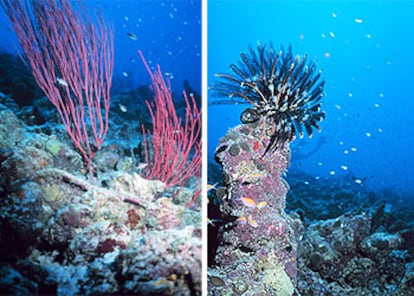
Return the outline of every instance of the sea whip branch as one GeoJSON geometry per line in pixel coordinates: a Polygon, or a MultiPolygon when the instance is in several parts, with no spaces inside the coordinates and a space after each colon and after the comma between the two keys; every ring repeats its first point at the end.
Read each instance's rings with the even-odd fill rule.
{"type": "Polygon", "coordinates": [[[108,118],[110,102],[110,91],[113,68],[113,30],[105,24],[102,17],[98,17],[98,24],[94,26],[86,15],[72,10],[67,0],[20,1],[8,0],[3,0],[1,4],[10,21],[25,54],[31,66],[34,77],[39,86],[56,108],[67,131],[73,143],[82,155],[85,166],[92,176],[91,160],[101,147],[108,130],[108,118]]]}
{"type": "Polygon", "coordinates": [[[182,187],[188,179],[192,176],[200,177],[201,161],[201,110],[199,110],[192,94],[187,95],[183,90],[183,94],[186,105],[185,119],[184,124],[178,116],[173,101],[169,81],[165,82],[159,66],[156,71],[152,72],[147,63],[141,51],[138,51],[141,57],[152,81],[152,87],[154,95],[154,99],[152,102],[146,101],[152,120],[152,132],[142,127],[143,131],[145,152],[146,161],[148,165],[145,174],[145,178],[162,180],[168,187],[177,186],[182,187]],[[151,144],[149,146],[148,138],[151,144]]]}

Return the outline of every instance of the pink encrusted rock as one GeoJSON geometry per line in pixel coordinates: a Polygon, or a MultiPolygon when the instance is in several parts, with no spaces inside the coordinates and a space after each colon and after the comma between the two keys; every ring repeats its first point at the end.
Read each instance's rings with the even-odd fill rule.
{"type": "Polygon", "coordinates": [[[296,255],[297,245],[294,232],[291,226],[292,220],[285,212],[285,197],[289,189],[288,184],[282,177],[289,164],[290,156],[290,151],[287,144],[273,152],[265,153],[268,142],[267,132],[263,127],[265,123],[261,120],[253,124],[243,124],[229,130],[226,136],[221,139],[216,151],[216,160],[222,165],[225,184],[227,188],[227,196],[223,198],[221,210],[224,215],[233,218],[234,222],[223,226],[220,230],[221,242],[216,254],[216,262],[224,272],[224,286],[216,287],[210,287],[214,290],[231,291],[236,283],[242,281],[248,286],[247,291],[266,293],[260,295],[274,295],[280,291],[280,286],[284,286],[286,291],[291,291],[296,283],[296,255]],[[286,282],[278,282],[281,270],[289,277],[291,286],[286,282]]]}

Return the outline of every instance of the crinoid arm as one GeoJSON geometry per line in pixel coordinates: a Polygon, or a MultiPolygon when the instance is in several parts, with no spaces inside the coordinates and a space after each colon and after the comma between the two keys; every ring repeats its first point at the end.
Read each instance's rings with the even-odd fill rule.
{"type": "Polygon", "coordinates": [[[243,102],[249,103],[253,106],[242,113],[241,119],[243,123],[250,123],[263,117],[268,125],[266,129],[270,141],[264,152],[274,151],[295,139],[298,134],[301,139],[304,135],[304,131],[311,137],[314,129],[320,131],[319,122],[325,118],[325,114],[321,109],[321,100],[324,95],[323,89],[325,82],[321,73],[314,62],[309,62],[306,56],[293,55],[291,47],[277,51],[273,48],[272,44],[260,44],[255,48],[249,46],[248,51],[240,54],[241,59],[238,63],[230,65],[231,74],[216,74],[217,80],[211,88],[214,96],[230,99],[236,102],[243,102]]]}

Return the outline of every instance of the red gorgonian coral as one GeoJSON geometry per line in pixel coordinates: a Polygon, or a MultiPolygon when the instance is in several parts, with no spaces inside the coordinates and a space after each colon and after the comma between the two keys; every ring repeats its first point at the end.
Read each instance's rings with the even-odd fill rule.
{"type": "Polygon", "coordinates": [[[143,176],[149,179],[157,179],[166,183],[168,189],[173,186],[183,187],[190,177],[195,176],[199,179],[201,172],[201,113],[196,104],[194,96],[183,91],[183,96],[185,101],[186,109],[184,123],[178,115],[173,102],[170,83],[165,81],[158,65],[156,71],[152,72],[147,63],[141,51],[138,51],[143,61],[152,81],[152,88],[154,95],[154,100],[150,102],[146,101],[152,120],[152,132],[144,127],[142,127],[143,131],[146,163],[148,164],[143,176]]]}

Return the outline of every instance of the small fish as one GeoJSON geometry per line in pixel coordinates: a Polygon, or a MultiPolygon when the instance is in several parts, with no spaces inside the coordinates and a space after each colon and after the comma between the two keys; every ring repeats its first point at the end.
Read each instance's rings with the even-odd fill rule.
{"type": "Polygon", "coordinates": [[[259,210],[260,209],[266,206],[268,203],[264,201],[262,201],[256,204],[258,205],[256,206],[259,210]]]}
{"type": "Polygon", "coordinates": [[[359,18],[355,18],[355,22],[359,24],[363,23],[363,20],[359,18]]]}
{"type": "Polygon", "coordinates": [[[166,278],[162,277],[161,278],[157,280],[152,282],[152,286],[157,287],[167,284],[168,280],[166,278]]]}
{"type": "Polygon", "coordinates": [[[215,226],[217,225],[214,223],[218,222],[222,222],[222,220],[220,219],[211,219],[207,218],[208,225],[215,226]]]}
{"type": "Polygon", "coordinates": [[[174,79],[174,77],[173,73],[169,72],[164,72],[165,76],[167,76],[170,80],[174,79]]]}
{"type": "Polygon", "coordinates": [[[356,184],[362,184],[362,180],[360,179],[356,179],[354,180],[356,184]]]}
{"type": "Polygon", "coordinates": [[[138,171],[139,170],[145,169],[148,165],[148,163],[139,163],[137,167],[138,171]]]}
{"type": "Polygon", "coordinates": [[[256,203],[252,198],[248,197],[243,197],[239,199],[242,201],[243,205],[247,207],[254,208],[256,207],[256,203]]]}
{"type": "Polygon", "coordinates": [[[348,171],[348,167],[344,165],[342,165],[341,168],[346,171],[347,169],[348,171]]]}
{"type": "Polygon", "coordinates": [[[67,87],[68,85],[68,83],[63,79],[58,77],[57,79],[57,83],[62,86],[67,87]]]}
{"type": "Polygon", "coordinates": [[[119,104],[119,107],[120,111],[126,113],[128,111],[125,105],[121,104],[119,104]]]}
{"type": "Polygon", "coordinates": [[[137,40],[137,37],[134,33],[128,32],[127,35],[129,38],[135,41],[137,40]]]}
{"type": "Polygon", "coordinates": [[[128,77],[128,73],[126,72],[122,72],[122,74],[124,77],[128,77]]]}
{"type": "Polygon", "coordinates": [[[217,189],[217,185],[220,183],[217,182],[213,184],[207,184],[207,192],[212,191],[210,190],[215,190],[217,189]]]}
{"type": "Polygon", "coordinates": [[[237,221],[242,224],[246,224],[247,222],[247,220],[245,216],[242,216],[238,218],[237,221]]]}
{"type": "Polygon", "coordinates": [[[250,175],[249,176],[249,177],[254,179],[259,178],[263,176],[263,173],[255,173],[250,175]]]}
{"type": "Polygon", "coordinates": [[[252,215],[249,215],[248,220],[248,224],[253,227],[256,228],[258,227],[258,224],[256,220],[254,220],[252,215]]]}

